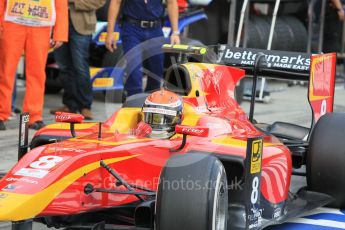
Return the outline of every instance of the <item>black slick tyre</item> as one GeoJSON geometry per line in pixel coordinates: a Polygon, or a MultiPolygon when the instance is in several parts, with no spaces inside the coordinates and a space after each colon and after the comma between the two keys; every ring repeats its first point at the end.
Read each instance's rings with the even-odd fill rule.
{"type": "Polygon", "coordinates": [[[344,169],[345,161],[345,143],[344,139],[345,135],[345,114],[337,113],[330,113],[321,117],[315,126],[311,136],[307,157],[307,181],[308,189],[314,191],[324,193],[331,196],[336,200],[329,206],[340,208],[345,208],[345,167],[344,169]]]}
{"type": "Polygon", "coordinates": [[[228,195],[226,173],[222,164],[216,157],[209,155],[197,153],[178,155],[169,159],[161,174],[157,197],[156,208],[156,220],[155,224],[157,230],[174,230],[178,229],[183,230],[220,230],[227,229],[228,209],[228,195]]]}

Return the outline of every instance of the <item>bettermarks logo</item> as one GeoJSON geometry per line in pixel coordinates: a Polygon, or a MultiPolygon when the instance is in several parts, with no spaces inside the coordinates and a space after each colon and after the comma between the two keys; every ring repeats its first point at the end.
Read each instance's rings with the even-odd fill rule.
{"type": "Polygon", "coordinates": [[[266,50],[250,49],[245,49],[223,46],[221,46],[219,50],[218,62],[227,64],[247,66],[254,66],[255,60],[260,52],[265,55],[268,67],[269,68],[279,69],[286,70],[305,71],[309,71],[310,67],[311,60],[308,54],[290,52],[278,51],[269,51],[269,55],[266,50]]]}

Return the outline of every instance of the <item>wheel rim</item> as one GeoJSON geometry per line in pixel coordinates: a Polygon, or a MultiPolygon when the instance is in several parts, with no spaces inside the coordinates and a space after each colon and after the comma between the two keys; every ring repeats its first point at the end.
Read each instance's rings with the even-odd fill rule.
{"type": "Polygon", "coordinates": [[[217,180],[214,202],[215,207],[214,205],[213,226],[213,230],[222,230],[225,228],[226,224],[226,219],[227,221],[226,214],[227,202],[225,190],[226,190],[226,186],[224,182],[223,177],[220,173],[217,180]]]}

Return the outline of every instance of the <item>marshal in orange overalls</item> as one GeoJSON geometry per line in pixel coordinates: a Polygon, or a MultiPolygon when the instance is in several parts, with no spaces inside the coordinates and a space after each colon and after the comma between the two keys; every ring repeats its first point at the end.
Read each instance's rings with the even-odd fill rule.
{"type": "Polygon", "coordinates": [[[26,89],[23,106],[23,111],[30,113],[30,124],[38,121],[42,121],[42,112],[44,99],[45,77],[46,79],[45,69],[47,57],[50,46],[51,35],[53,41],[67,42],[68,36],[68,5],[67,0],[40,0],[36,1],[18,0],[0,0],[0,121],[7,121],[11,114],[11,97],[14,85],[14,78],[16,74],[17,65],[22,54],[25,53],[26,67],[26,89]]]}

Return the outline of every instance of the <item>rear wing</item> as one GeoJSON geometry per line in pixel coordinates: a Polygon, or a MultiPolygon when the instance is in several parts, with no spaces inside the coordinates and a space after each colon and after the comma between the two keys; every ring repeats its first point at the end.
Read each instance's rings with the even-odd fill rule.
{"type": "Polygon", "coordinates": [[[309,90],[308,97],[313,113],[313,126],[321,116],[327,113],[333,112],[336,65],[336,53],[313,55],[306,53],[252,49],[232,47],[227,45],[212,46],[207,49],[203,47],[196,47],[185,45],[168,45],[163,45],[163,49],[167,52],[179,53],[181,57],[191,55],[197,55],[207,59],[209,62],[224,65],[234,66],[245,70],[247,74],[253,74],[256,58],[263,54],[266,56],[266,62],[264,66],[260,66],[258,71],[260,76],[287,80],[303,80],[309,82],[309,90]]]}
{"type": "Polygon", "coordinates": [[[311,60],[311,54],[294,52],[281,51],[263,50],[259,49],[243,48],[232,47],[228,45],[218,45],[215,51],[217,54],[217,63],[232,66],[236,66],[245,70],[248,74],[252,74],[253,69],[256,57],[262,52],[266,57],[267,63],[267,67],[263,68],[260,68],[260,75],[266,77],[290,80],[298,80],[309,81],[309,77],[311,60]]]}
{"type": "Polygon", "coordinates": [[[245,70],[247,74],[252,74],[256,57],[261,53],[265,55],[267,65],[260,69],[260,75],[266,77],[289,80],[301,80],[309,82],[308,95],[309,102],[312,108],[313,116],[313,126],[321,116],[327,113],[333,112],[336,65],[336,53],[313,55],[307,53],[303,53],[282,51],[263,50],[259,49],[238,48],[225,45],[221,45],[216,47],[217,63],[226,65],[235,66],[245,70]]]}

